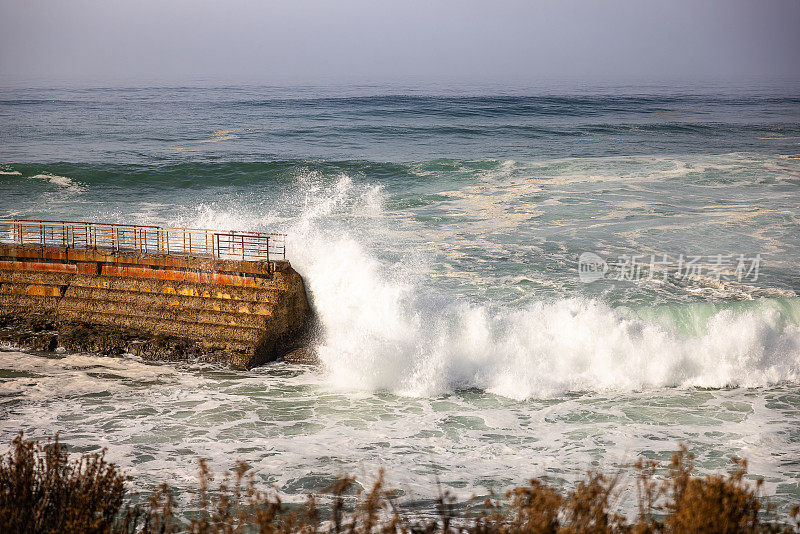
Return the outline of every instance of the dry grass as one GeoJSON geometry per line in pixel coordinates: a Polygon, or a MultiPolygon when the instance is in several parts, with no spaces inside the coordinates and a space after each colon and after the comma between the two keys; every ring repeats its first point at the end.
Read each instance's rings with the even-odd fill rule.
{"type": "Polygon", "coordinates": [[[370,490],[362,492],[353,477],[343,477],[299,506],[287,506],[273,493],[259,492],[247,465],[241,462],[212,489],[212,476],[205,461],[200,461],[197,509],[186,515],[177,512],[170,487],[163,483],[152,495],[147,506],[123,509],[124,480],[114,465],[106,462],[102,454],[89,454],[70,461],[58,439],[44,446],[23,440],[20,434],[0,464],[0,533],[81,532],[166,534],[178,532],[205,534],[263,533],[268,534],[383,534],[450,533],[483,534],[548,533],[572,534],[591,533],[800,533],[800,511],[796,506],[783,522],[763,519],[768,509],[761,495],[761,482],[747,483],[745,460],[733,459],[733,470],[727,475],[694,476],[693,458],[682,445],[665,469],[655,462],[640,460],[631,466],[637,479],[638,515],[632,519],[619,514],[615,506],[619,499],[618,478],[591,471],[567,493],[535,479],[506,493],[505,498],[488,498],[477,511],[456,515],[454,499],[439,489],[437,518],[422,519],[399,508],[393,492],[385,488],[382,472],[370,490]],[[320,496],[326,500],[324,508],[317,504],[320,496]]]}
{"type": "Polygon", "coordinates": [[[114,521],[123,503],[124,482],[116,467],[106,462],[103,454],[88,454],[69,461],[66,448],[56,438],[45,446],[23,440],[21,432],[13,441],[11,450],[0,462],[0,532],[8,533],[77,532],[95,533],[106,532],[114,521]]]}

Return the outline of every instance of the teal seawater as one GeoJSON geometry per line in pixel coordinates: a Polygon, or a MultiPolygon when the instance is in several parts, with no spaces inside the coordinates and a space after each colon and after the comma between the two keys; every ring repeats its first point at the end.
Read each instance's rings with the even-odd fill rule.
{"type": "MultiPolygon", "coordinates": [[[[316,344],[323,365],[313,369],[275,364],[243,374],[201,365],[162,365],[95,355],[24,355],[11,348],[0,353],[0,438],[8,442],[20,428],[36,438],[57,432],[79,451],[108,447],[110,456],[134,476],[137,490],[170,479],[189,499],[198,456],[226,469],[237,456],[252,463],[261,483],[275,483],[287,499],[299,499],[344,471],[372,477],[382,465],[410,504],[433,510],[436,476],[462,500],[525,482],[530,475],[570,481],[594,464],[613,470],[641,454],[662,460],[683,441],[697,454],[700,471],[721,470],[730,455],[748,457],[754,474],[766,477],[768,492],[783,510],[800,498],[800,298],[800,216],[800,93],[792,87],[664,87],[566,90],[230,87],[226,88],[0,89],[0,217],[72,219],[288,232],[288,258],[304,277],[321,324],[316,344]],[[680,257],[760,257],[758,276],[718,278],[708,271],[694,278],[658,274],[583,283],[578,276],[578,257],[591,251],[606,259],[680,257]]],[[[622,507],[632,511],[636,501],[623,499],[622,507]]]]}

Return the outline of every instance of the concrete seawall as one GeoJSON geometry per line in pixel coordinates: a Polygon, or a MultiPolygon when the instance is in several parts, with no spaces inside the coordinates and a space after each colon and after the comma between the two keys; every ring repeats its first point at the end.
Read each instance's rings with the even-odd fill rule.
{"type": "Polygon", "coordinates": [[[30,349],[51,351],[61,347],[67,350],[115,354],[127,352],[154,360],[178,360],[196,357],[228,363],[237,368],[249,368],[281,357],[298,347],[309,319],[309,309],[302,279],[286,261],[248,261],[137,252],[93,250],[64,247],[0,244],[0,340],[30,349]]]}

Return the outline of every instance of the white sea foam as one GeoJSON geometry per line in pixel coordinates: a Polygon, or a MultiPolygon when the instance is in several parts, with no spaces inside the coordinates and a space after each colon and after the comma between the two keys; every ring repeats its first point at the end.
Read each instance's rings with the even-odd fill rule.
{"type": "Polygon", "coordinates": [[[11,170],[4,170],[0,169],[0,175],[20,176],[22,175],[19,171],[11,170]]]}
{"type": "Polygon", "coordinates": [[[55,185],[66,188],[73,189],[78,188],[79,184],[68,177],[44,173],[32,176],[31,179],[45,180],[55,185]]]}
{"type": "MultiPolygon", "coordinates": [[[[412,396],[427,396],[463,388],[477,388],[516,399],[551,396],[568,391],[603,390],[635,390],[664,386],[753,387],[800,379],[800,329],[775,307],[766,306],[745,311],[720,310],[708,320],[705,330],[698,335],[683,335],[671,327],[636,318],[590,298],[569,298],[538,301],[520,309],[469,303],[426,294],[420,282],[427,274],[419,262],[388,267],[371,254],[369,247],[346,227],[333,223],[331,216],[362,216],[380,209],[380,190],[357,184],[344,175],[333,184],[304,183],[305,210],[290,232],[290,240],[298,245],[292,251],[292,263],[305,277],[322,329],[318,351],[331,383],[345,389],[385,390],[412,396]]],[[[790,299],[789,306],[798,309],[798,300],[790,299]]]]}
{"type": "Polygon", "coordinates": [[[383,389],[416,396],[427,396],[462,388],[478,388],[516,399],[549,396],[569,391],[630,390],[669,386],[725,387],[730,386],[755,387],[800,379],[800,328],[785,324],[773,313],[721,311],[709,320],[707,332],[697,337],[684,337],[657,324],[626,317],[602,303],[592,300],[568,299],[536,303],[523,310],[492,310],[484,306],[456,304],[439,309],[424,307],[397,283],[353,288],[376,274],[368,264],[358,270],[352,284],[342,283],[348,276],[347,272],[328,287],[329,280],[309,279],[327,335],[318,349],[334,383],[347,388],[383,389]],[[333,287],[333,293],[318,298],[333,287]]]}
{"type": "Polygon", "coordinates": [[[240,137],[235,133],[243,131],[238,129],[234,129],[232,130],[217,130],[212,133],[210,138],[202,140],[194,141],[197,143],[213,143],[230,140],[237,139],[240,137]]]}
{"type": "Polygon", "coordinates": [[[381,466],[386,466],[390,485],[406,492],[406,498],[436,499],[436,480],[460,499],[524,483],[526,477],[548,475],[570,479],[581,474],[593,460],[612,471],[645,450],[665,458],[679,440],[690,435],[700,471],[719,468],[719,455],[747,455],[753,473],[767,477],[770,494],[781,483],[793,483],[793,476],[784,466],[797,455],[797,446],[786,437],[794,419],[785,397],[795,394],[785,390],[746,395],[734,390],[703,391],[663,390],[518,402],[500,397],[466,392],[441,398],[418,398],[335,392],[318,375],[279,365],[232,373],[196,365],[152,364],[131,359],[75,355],[59,358],[0,351],[0,369],[15,370],[2,381],[0,440],[7,442],[22,428],[28,437],[44,437],[58,431],[71,449],[92,450],[107,446],[109,460],[118,463],[132,479],[132,492],[151,489],[166,479],[179,490],[178,499],[187,502],[196,486],[197,458],[205,457],[216,470],[232,467],[234,459],[246,460],[253,468],[260,485],[276,484],[286,501],[302,500],[308,491],[316,492],[339,473],[354,473],[367,485],[381,466]]]}
{"type": "MultiPolygon", "coordinates": [[[[585,297],[528,299],[518,306],[466,301],[457,293],[435,293],[425,281],[437,275],[403,240],[407,218],[401,220],[384,211],[384,194],[381,187],[342,175],[334,179],[308,171],[298,173],[294,197],[288,205],[299,207],[289,215],[256,211],[258,204],[250,200],[234,206],[229,202],[200,206],[169,223],[190,226],[237,229],[276,228],[277,222],[288,226],[290,260],[304,277],[320,322],[319,351],[329,383],[348,390],[389,391],[411,396],[428,396],[460,389],[476,388],[516,399],[548,397],[571,391],[628,391],[665,387],[754,387],[800,380],[800,301],[788,290],[746,292],[744,285],[697,287],[711,296],[744,298],[779,297],[785,302],[779,306],[774,299],[761,299],[745,310],[721,307],[703,318],[703,326],[688,333],[669,323],[615,308],[600,300],[585,297]],[[403,254],[400,261],[381,261],[381,251],[396,246],[403,254]]],[[[451,239],[436,246],[446,253],[457,239],[492,250],[500,246],[474,233],[460,239],[455,228],[451,239]]],[[[500,172],[504,178],[494,185],[489,177],[481,181],[493,190],[474,194],[504,199],[506,175],[517,163],[507,161],[500,172]]],[[[484,205],[496,216],[498,200],[493,203],[471,202],[471,212],[484,205]]],[[[684,316],[689,308],[675,302],[674,314],[684,316]]],[[[471,271],[456,271],[465,278],[472,276],[471,271]]],[[[447,230],[436,228],[437,236],[445,235],[447,230]]],[[[496,217],[485,224],[494,229],[496,217]]]]}

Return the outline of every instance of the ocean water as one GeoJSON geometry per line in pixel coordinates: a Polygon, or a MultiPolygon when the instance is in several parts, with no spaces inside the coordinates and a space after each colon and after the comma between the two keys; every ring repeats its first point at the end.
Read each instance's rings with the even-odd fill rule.
{"type": "MultiPolygon", "coordinates": [[[[461,500],[503,490],[537,476],[568,485],[591,467],[617,472],[641,455],[664,461],[683,442],[696,454],[699,473],[724,472],[732,455],[746,457],[753,475],[765,478],[767,495],[782,511],[800,500],[800,96],[798,87],[432,88],[366,87],[269,87],[94,89],[0,88],[0,217],[70,219],[287,232],[287,257],[304,278],[319,320],[317,368],[274,363],[245,373],[196,363],[162,364],[87,354],[23,354],[11,346],[0,351],[0,440],[7,442],[21,429],[36,438],[58,433],[76,451],[106,449],[132,478],[132,489],[143,493],[168,480],[186,501],[194,495],[197,459],[205,456],[216,470],[231,468],[236,458],[250,462],[261,484],[273,484],[286,500],[301,500],[343,473],[357,474],[366,485],[382,466],[407,505],[432,510],[437,480],[461,500]],[[579,257],[594,252],[609,267],[605,277],[588,283],[580,278],[579,257]],[[683,277],[678,268],[693,257],[704,269],[683,277]]],[[[635,496],[626,490],[619,505],[632,511],[635,496]]]]}

